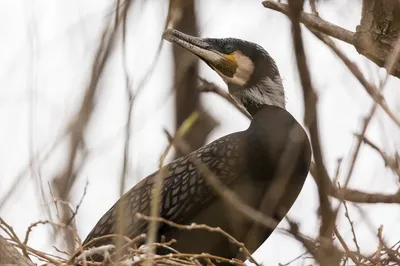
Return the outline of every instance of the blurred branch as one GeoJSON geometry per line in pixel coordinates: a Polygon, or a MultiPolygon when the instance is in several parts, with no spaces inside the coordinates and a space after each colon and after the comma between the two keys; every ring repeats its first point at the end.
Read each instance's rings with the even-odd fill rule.
{"type": "MultiPolygon", "coordinates": [[[[176,128],[179,128],[185,119],[192,113],[196,111],[200,112],[200,119],[196,122],[188,133],[185,138],[188,142],[193,150],[197,149],[204,145],[208,135],[218,124],[212,116],[204,111],[200,99],[200,93],[198,89],[198,71],[199,59],[177,45],[173,45],[174,65],[174,87],[176,91],[175,108],[176,128]]],[[[194,36],[198,35],[197,22],[197,18],[195,10],[195,0],[170,0],[170,9],[169,13],[175,20],[172,24],[178,30],[194,36]]],[[[178,158],[183,155],[177,150],[175,157],[178,158]]]]}
{"type": "Polygon", "coordinates": [[[289,229],[287,230],[290,234],[292,236],[301,243],[320,265],[325,265],[329,266],[338,265],[339,262],[342,255],[342,253],[334,244],[333,246],[332,240],[324,238],[320,238],[318,242],[310,238],[305,236],[299,232],[299,225],[295,222],[290,219],[291,218],[286,217],[289,223],[289,229]]]}
{"type": "MultiPolygon", "coordinates": [[[[125,128],[125,140],[123,154],[122,168],[120,180],[119,185],[119,193],[121,197],[124,193],[125,187],[125,183],[128,173],[128,167],[130,156],[129,152],[131,140],[132,114],[133,107],[133,103],[135,98],[133,93],[131,89],[131,79],[128,72],[127,62],[126,45],[127,17],[128,12],[134,1],[128,1],[124,8],[120,9],[120,4],[121,0],[117,0],[116,7],[117,5],[117,11],[115,17],[115,27],[117,27],[120,18],[122,22],[122,37],[121,46],[122,67],[124,75],[125,89],[128,109],[127,110],[127,124],[125,128]]],[[[123,217],[125,208],[126,201],[122,200],[117,211],[118,220],[116,234],[123,232],[124,225],[124,221],[123,217]]],[[[115,244],[117,248],[123,245],[119,237],[115,244]]]]}
{"type": "MultiPolygon", "coordinates": [[[[330,224],[334,226],[336,213],[332,213],[329,208],[329,202],[326,196],[327,193],[340,199],[354,200],[371,202],[379,200],[392,201],[397,201],[400,197],[396,195],[370,194],[348,189],[338,191],[338,188],[333,185],[323,165],[323,159],[321,151],[320,142],[318,138],[318,132],[316,112],[316,95],[312,88],[310,75],[308,71],[303,44],[302,45],[301,29],[298,21],[304,22],[304,14],[302,10],[303,1],[290,0],[288,6],[273,2],[279,6],[288,8],[285,13],[292,21],[293,38],[296,55],[297,63],[304,94],[305,116],[305,123],[310,129],[311,141],[314,153],[315,163],[312,167],[313,176],[316,180],[320,197],[320,207],[322,219],[320,234],[323,238],[321,244],[328,240],[327,245],[321,245],[322,250],[324,255],[318,257],[313,254],[320,264],[325,265],[339,265],[338,256],[329,256],[328,254],[335,251],[329,248],[331,227],[325,227],[330,224]]],[[[384,109],[395,122],[398,120],[383,102],[383,96],[379,99],[377,95],[381,95],[375,88],[371,87],[361,75],[357,75],[362,73],[353,66],[353,73],[358,77],[360,82],[365,85],[367,90],[376,102],[380,102],[384,109]]],[[[328,28],[338,30],[335,37],[348,40],[351,39],[342,37],[347,35],[339,34],[347,32],[333,27],[328,27],[322,30],[323,33],[332,35],[332,31],[327,31],[328,28]]],[[[362,134],[363,136],[375,110],[372,110],[366,120],[363,129],[362,134]]],[[[347,182],[351,174],[355,159],[358,154],[358,149],[356,149],[351,169],[348,175],[347,182]]],[[[329,26],[328,24],[305,24],[311,28],[318,26],[329,26]]],[[[386,65],[387,73],[392,73],[392,67],[394,63],[390,66],[386,65]]],[[[348,254],[356,264],[358,259],[352,254],[348,254]]],[[[346,64],[350,69],[352,65],[349,62],[344,60],[346,64]]],[[[267,1],[263,4],[269,8],[268,4],[272,1],[267,1]]],[[[319,20],[319,17],[313,15],[313,18],[319,20]]],[[[340,237],[340,233],[336,230],[338,237],[340,237]]],[[[385,80],[380,88],[384,87],[385,80]]],[[[393,50],[397,51],[396,46],[393,50]]],[[[390,61],[396,62],[394,59],[390,61]]],[[[303,244],[307,247],[306,243],[303,244]]]]}
{"type": "Polygon", "coordinates": [[[299,20],[300,14],[304,1],[296,0],[290,0],[289,5],[290,17],[292,21],[293,45],[295,50],[297,66],[300,76],[301,84],[303,89],[305,112],[305,123],[310,131],[311,141],[315,162],[316,173],[315,178],[318,188],[322,223],[320,229],[320,237],[331,238],[333,227],[332,221],[334,218],[328,197],[328,193],[330,181],[327,171],[324,164],[322,150],[319,137],[318,116],[316,108],[317,97],[312,85],[310,74],[308,68],[302,40],[302,35],[299,20]]]}
{"type": "MultiPolygon", "coordinates": [[[[131,89],[132,83],[131,79],[129,77],[126,60],[127,56],[126,51],[126,41],[127,19],[127,14],[132,4],[132,1],[128,1],[127,7],[122,10],[122,16],[122,63],[125,79],[125,84],[128,102],[127,119],[127,124],[125,130],[125,140],[123,162],[122,168],[122,172],[120,186],[120,195],[124,194],[125,182],[126,178],[128,174],[129,152],[130,144],[131,141],[132,119],[133,106],[134,102],[139,95],[153,73],[157,64],[159,60],[163,43],[161,38],[154,58],[144,76],[138,83],[135,93],[133,93],[131,89]]],[[[122,211],[119,210],[124,210],[124,203],[122,199],[118,209],[118,215],[123,215],[122,211]]],[[[171,19],[170,10],[169,12],[164,25],[165,30],[171,19]]],[[[121,229],[123,228],[123,219],[119,219],[118,227],[121,229]]],[[[119,0],[117,6],[121,5],[119,0]]],[[[121,243],[117,243],[117,246],[121,243]]]]}
{"type": "Polygon", "coordinates": [[[35,264],[22,255],[9,243],[1,236],[0,237],[0,265],[10,265],[31,266],[35,266],[35,264]]]}
{"type": "Polygon", "coordinates": [[[87,192],[88,184],[89,184],[87,180],[84,187],[84,190],[82,196],[75,209],[72,213],[71,217],[70,218],[66,223],[66,226],[68,226],[73,220],[77,214],[80,207],[85,197],[87,192]]]}
{"type": "MultiPolygon", "coordinates": [[[[387,70],[387,74],[383,80],[382,80],[380,85],[379,92],[382,93],[384,89],[390,74],[391,74],[399,57],[400,53],[400,34],[397,40],[396,45],[390,55],[387,59],[385,66],[387,70]]],[[[352,157],[351,164],[349,171],[346,177],[345,184],[344,186],[347,187],[354,169],[357,158],[358,157],[362,141],[362,138],[359,138],[355,149],[352,157]]],[[[368,115],[364,120],[364,124],[361,130],[360,136],[365,136],[368,127],[374,115],[377,108],[378,102],[374,100],[373,106],[372,106],[368,115]]]]}
{"type": "MultiPolygon", "coordinates": [[[[346,188],[339,188],[335,185],[329,180],[329,188],[328,192],[330,196],[334,197],[340,200],[344,200],[355,203],[366,203],[370,204],[379,203],[396,204],[400,204],[400,193],[389,194],[375,193],[371,193],[363,192],[358,190],[346,188]]],[[[315,164],[316,163],[312,163],[310,167],[310,172],[312,176],[317,175],[315,164]]]]}
{"type": "Polygon", "coordinates": [[[385,152],[376,145],[370,141],[367,137],[356,134],[357,137],[361,139],[364,143],[368,145],[379,153],[382,158],[384,162],[386,167],[389,167],[400,179],[400,158],[398,153],[394,153],[396,154],[392,157],[389,157],[385,152]]]}
{"type": "Polygon", "coordinates": [[[226,100],[238,109],[241,113],[247,117],[247,118],[252,119],[252,117],[251,116],[243,106],[239,105],[237,101],[235,101],[233,97],[226,91],[217,86],[216,84],[208,81],[200,77],[199,78],[202,83],[199,89],[200,89],[201,92],[212,92],[220,96],[226,100]]]}
{"type": "MultiPolygon", "coordinates": [[[[71,189],[76,180],[77,175],[73,174],[75,167],[75,165],[80,149],[84,148],[84,133],[93,113],[94,105],[94,96],[97,90],[98,84],[104,68],[109,58],[115,37],[116,31],[116,27],[110,18],[108,18],[103,31],[100,43],[97,49],[92,66],[91,78],[80,107],[75,119],[71,121],[69,126],[70,138],[70,148],[68,158],[68,165],[58,176],[53,179],[53,184],[56,189],[58,195],[62,201],[69,201],[71,189]]],[[[74,241],[71,235],[64,230],[67,242],[67,247],[71,254],[74,250],[74,241]]],[[[69,220],[68,211],[64,206],[62,213],[62,224],[69,220]]],[[[121,19],[117,22],[120,23],[121,19]]],[[[128,5],[122,5],[125,7],[128,5]]]]}
{"type": "Polygon", "coordinates": [[[361,266],[361,264],[355,254],[349,248],[341,235],[338,230],[336,226],[334,228],[334,232],[338,239],[344,249],[347,256],[351,258],[351,259],[355,264],[357,266],[361,266]]]}
{"type": "Polygon", "coordinates": [[[14,177],[12,178],[13,182],[10,186],[9,188],[0,199],[0,210],[5,206],[10,199],[12,199],[12,194],[16,192],[16,188],[24,188],[27,186],[21,186],[21,184],[25,179],[30,171],[31,167],[35,160],[37,161],[37,166],[39,167],[49,159],[51,155],[62,142],[68,134],[68,132],[66,132],[56,139],[48,151],[44,153],[44,155],[37,155],[30,159],[29,163],[14,177]]]}
{"type": "Polygon", "coordinates": [[[221,227],[214,228],[209,226],[205,224],[200,224],[192,223],[189,225],[184,225],[173,222],[160,217],[155,217],[143,215],[139,213],[135,214],[139,219],[143,219],[152,222],[150,221],[155,221],[160,223],[164,223],[172,227],[177,228],[183,230],[206,230],[206,231],[218,233],[229,239],[229,241],[233,243],[243,250],[249,260],[258,266],[260,266],[252,256],[248,249],[246,248],[244,244],[240,242],[232,236],[225,231],[220,228],[221,227]]]}
{"type": "MultiPolygon", "coordinates": [[[[18,244],[22,251],[22,252],[26,258],[30,260],[26,249],[11,226],[9,225],[0,217],[0,228],[4,231],[18,244]]],[[[2,254],[1,252],[0,255],[2,254]]]]}
{"type": "Polygon", "coordinates": [[[317,0],[309,0],[309,2],[312,12],[313,15],[318,16],[319,16],[317,11],[315,1],[317,0]]]}
{"type": "Polygon", "coordinates": [[[360,249],[354,227],[354,224],[350,217],[350,215],[348,209],[347,204],[344,200],[343,203],[345,210],[345,216],[347,219],[349,223],[353,237],[353,241],[356,247],[358,253],[362,252],[360,250],[360,249]]]}
{"type": "MultiPolygon", "coordinates": [[[[358,52],[372,61],[380,67],[385,67],[392,76],[400,77],[400,62],[395,62],[393,70],[392,68],[390,72],[386,65],[386,61],[396,44],[397,37],[400,36],[400,17],[396,14],[400,14],[400,2],[393,0],[363,0],[362,9],[362,14],[360,24],[356,29],[356,32],[352,32],[330,23],[324,20],[317,15],[308,13],[301,11],[299,14],[299,21],[309,28],[338,39],[354,46],[358,52]]],[[[290,10],[288,5],[271,0],[263,1],[264,7],[274,10],[289,16],[290,10]]]]}
{"type": "MultiPolygon", "coordinates": [[[[167,173],[167,169],[163,168],[165,160],[167,156],[173,145],[173,142],[169,142],[166,148],[162,154],[159,161],[159,168],[160,170],[155,177],[155,183],[152,191],[150,211],[151,216],[157,218],[160,214],[160,204],[161,200],[162,188],[164,183],[164,179],[167,173]]],[[[187,133],[196,122],[199,118],[199,112],[194,112],[183,122],[177,131],[176,134],[182,137],[186,135],[187,133]]],[[[151,245],[157,240],[158,222],[155,220],[150,220],[148,227],[148,232],[147,245],[151,245]]],[[[148,254],[150,256],[154,254],[154,249],[151,247],[148,254]]]]}
{"type": "Polygon", "coordinates": [[[372,193],[368,193],[356,190],[346,188],[342,188],[340,192],[336,189],[330,191],[330,194],[335,197],[339,199],[342,198],[347,201],[350,201],[354,203],[381,203],[396,204],[400,204],[400,194],[396,193],[397,194],[390,194],[372,193]]]}
{"type": "MultiPolygon", "coordinates": [[[[303,23],[306,26],[333,37],[350,44],[355,46],[355,33],[328,22],[319,17],[314,14],[310,14],[305,12],[299,12],[299,22],[303,23]]],[[[290,12],[289,5],[270,0],[262,2],[265,7],[279,12],[289,16],[290,12]]]]}
{"type": "Polygon", "coordinates": [[[396,116],[394,112],[390,110],[388,105],[384,98],[377,88],[372,84],[368,82],[355,63],[352,62],[335,44],[330,38],[322,34],[317,31],[310,29],[310,30],[314,35],[328,46],[343,62],[353,74],[357,79],[364,87],[367,93],[372,97],[375,102],[379,104],[382,108],[396,124],[400,127],[400,118],[396,116]]]}

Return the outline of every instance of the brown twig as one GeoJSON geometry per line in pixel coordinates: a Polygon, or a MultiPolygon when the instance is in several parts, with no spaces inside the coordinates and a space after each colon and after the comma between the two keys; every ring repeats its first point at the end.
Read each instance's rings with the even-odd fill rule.
{"type": "Polygon", "coordinates": [[[22,251],[24,255],[27,259],[31,260],[30,257],[29,257],[25,246],[18,237],[17,235],[11,226],[9,225],[0,217],[0,228],[1,228],[16,242],[22,251]]]}
{"type": "Polygon", "coordinates": [[[304,235],[299,232],[299,227],[297,223],[288,217],[285,217],[289,223],[289,228],[287,231],[289,235],[293,237],[300,242],[313,257],[320,265],[337,265],[336,261],[339,261],[342,252],[337,249],[333,244],[331,240],[327,240],[324,238],[320,238],[318,242],[304,235]]]}
{"type": "MultiPolygon", "coordinates": [[[[123,12],[122,17],[122,53],[123,61],[122,61],[125,78],[125,84],[126,90],[128,97],[128,113],[126,129],[125,136],[126,134],[124,153],[123,168],[120,185],[120,195],[122,195],[124,190],[125,184],[125,180],[127,173],[127,169],[129,153],[130,142],[131,136],[130,134],[132,125],[132,118],[133,104],[149,80],[152,75],[159,60],[161,52],[163,45],[162,39],[160,39],[158,47],[154,58],[144,76],[138,83],[137,89],[134,94],[130,88],[131,87],[131,83],[128,72],[126,60],[126,32],[127,28],[126,26],[127,14],[132,4],[132,1],[127,1],[129,2],[123,12]]],[[[165,30],[171,18],[169,14],[165,21],[164,26],[165,30]]],[[[119,226],[121,228],[123,227],[122,223],[123,219],[120,219],[119,226]]],[[[123,209],[123,203],[122,201],[119,209],[123,209]]]]}
{"type": "Polygon", "coordinates": [[[390,157],[381,149],[371,141],[365,136],[362,136],[358,134],[354,134],[359,138],[361,138],[364,143],[368,145],[379,153],[383,160],[385,164],[385,166],[389,167],[393,172],[397,174],[398,177],[400,177],[400,159],[398,154],[396,152],[395,156],[391,157],[390,157]]]}
{"type": "Polygon", "coordinates": [[[250,252],[243,243],[240,242],[235,238],[219,227],[215,228],[209,226],[205,224],[199,224],[193,223],[189,225],[185,225],[176,223],[165,219],[161,217],[154,217],[148,216],[138,213],[136,215],[139,219],[143,219],[149,221],[156,221],[162,223],[164,223],[172,227],[185,230],[205,230],[210,232],[214,232],[218,233],[222,235],[228,239],[233,243],[243,250],[249,260],[254,263],[258,266],[260,266],[252,256],[250,252]]]}
{"type": "MultiPolygon", "coordinates": [[[[400,54],[400,35],[394,49],[387,61],[386,67],[387,71],[387,75],[385,77],[381,82],[380,88],[379,89],[380,93],[382,93],[384,89],[387,82],[389,76],[394,69],[395,63],[397,60],[400,54]]],[[[345,186],[346,188],[349,182],[354,169],[355,163],[359,154],[360,146],[361,148],[362,138],[359,138],[355,149],[352,157],[351,164],[349,171],[346,177],[345,186]]],[[[377,108],[378,103],[375,101],[370,111],[368,116],[364,119],[364,124],[361,131],[360,136],[365,136],[368,127],[371,120],[374,115],[377,108]]]]}
{"type": "Polygon", "coordinates": [[[367,81],[367,80],[357,66],[357,65],[350,60],[335,44],[330,38],[313,29],[309,29],[313,34],[330,48],[343,62],[346,66],[363,86],[368,94],[372,97],[375,102],[379,104],[382,108],[395,123],[400,127],[400,118],[396,116],[396,115],[389,107],[387,103],[379,90],[374,85],[367,81]]]}
{"type": "Polygon", "coordinates": [[[337,166],[334,178],[333,184],[336,184],[338,181],[340,172],[343,159],[344,158],[341,158],[337,159],[337,166]]]}
{"type": "Polygon", "coordinates": [[[318,16],[319,16],[319,15],[316,8],[316,3],[315,5],[316,0],[309,0],[309,2],[311,9],[313,15],[318,16]]]}
{"type": "Polygon", "coordinates": [[[34,162],[36,160],[38,168],[39,167],[49,159],[51,154],[53,153],[63,141],[68,134],[67,130],[65,132],[61,134],[51,146],[47,152],[46,152],[42,155],[37,155],[33,158],[31,158],[29,162],[16,176],[12,178],[13,182],[10,186],[10,188],[4,194],[0,199],[0,210],[7,204],[10,199],[12,199],[12,194],[17,190],[14,188],[26,188],[26,186],[21,185],[21,182],[25,181],[25,179],[31,168],[30,169],[31,166],[34,162]],[[41,157],[38,160],[37,157],[41,157]]]}
{"type": "Polygon", "coordinates": [[[229,259],[209,254],[205,253],[198,254],[182,253],[170,253],[172,254],[164,255],[160,255],[156,257],[150,257],[152,258],[145,257],[137,259],[139,260],[134,261],[132,265],[140,265],[141,263],[149,261],[154,262],[160,261],[161,262],[166,259],[177,258],[181,258],[202,259],[209,259],[234,265],[243,266],[245,266],[244,262],[242,262],[236,259],[229,259]]]}
{"type": "Polygon", "coordinates": [[[74,236],[75,239],[79,239],[79,237],[75,228],[64,224],[55,223],[48,220],[39,220],[39,221],[32,223],[28,228],[26,232],[23,244],[23,246],[27,246],[28,240],[29,240],[29,236],[33,228],[39,225],[43,225],[48,224],[71,231],[74,236]]]}
{"type": "Polygon", "coordinates": [[[310,252],[306,251],[304,252],[288,262],[283,264],[281,263],[280,262],[278,266],[288,266],[294,262],[298,260],[309,253],[310,252]]]}
{"type": "MultiPolygon", "coordinates": [[[[163,168],[164,162],[167,156],[173,145],[173,140],[167,146],[160,158],[159,165],[160,171],[156,174],[155,179],[155,183],[152,192],[152,199],[151,204],[150,213],[152,217],[158,217],[160,210],[161,192],[163,184],[167,169],[163,168]]],[[[180,137],[184,137],[190,129],[196,122],[199,118],[200,114],[198,112],[194,112],[181,124],[176,133],[180,137]]],[[[151,220],[148,227],[148,232],[147,245],[150,245],[155,242],[156,238],[157,230],[157,220],[151,220]]],[[[151,256],[154,252],[154,248],[150,247],[148,255],[151,256]]]]}
{"type": "Polygon", "coordinates": [[[358,243],[357,238],[354,227],[354,222],[351,220],[347,205],[346,201],[343,201],[343,203],[345,210],[345,216],[347,219],[350,225],[352,234],[353,236],[353,242],[354,242],[358,253],[361,253],[359,244],[358,243]]]}
{"type": "MultiPolygon", "coordinates": [[[[377,203],[396,204],[400,204],[400,194],[396,193],[391,194],[373,193],[369,193],[353,189],[345,188],[338,189],[338,187],[331,183],[330,187],[328,192],[330,196],[334,197],[340,200],[344,200],[349,201],[355,203],[365,203],[372,204],[377,203]]],[[[315,164],[313,162],[310,166],[310,172],[312,176],[317,175],[315,168],[315,164]]]]}
{"type": "Polygon", "coordinates": [[[356,266],[361,266],[361,264],[355,255],[349,248],[341,235],[338,230],[336,226],[334,228],[334,232],[337,237],[337,238],[343,247],[347,256],[354,262],[356,266]]]}
{"type": "Polygon", "coordinates": [[[67,227],[73,219],[74,219],[77,214],[80,207],[86,195],[88,186],[88,181],[87,179],[84,187],[84,190],[82,196],[75,209],[72,213],[71,217],[70,218],[66,223],[67,227]]]}
{"type": "Polygon", "coordinates": [[[67,263],[68,264],[69,264],[73,263],[76,257],[82,253],[86,249],[89,247],[93,247],[95,243],[99,241],[100,242],[107,239],[111,239],[120,238],[124,240],[125,242],[129,242],[133,240],[123,235],[117,234],[106,234],[108,235],[103,235],[92,239],[85,244],[86,245],[81,246],[72,254],[67,263]]]}
{"type": "Polygon", "coordinates": [[[22,243],[22,247],[19,244],[14,244],[15,247],[22,248],[26,249],[30,254],[35,256],[36,257],[41,260],[45,260],[55,265],[59,265],[62,264],[63,259],[55,259],[51,257],[55,257],[56,256],[37,250],[23,244],[22,243]]]}
{"type": "MultiPolygon", "coordinates": [[[[68,201],[71,189],[76,180],[77,176],[78,175],[74,174],[76,161],[80,150],[85,146],[84,139],[84,133],[91,118],[93,113],[95,103],[95,99],[94,95],[96,94],[99,82],[105,66],[108,61],[115,39],[116,32],[116,28],[112,26],[111,18],[109,18],[105,25],[92,65],[91,73],[91,77],[86,89],[83,99],[80,105],[79,110],[76,116],[69,124],[69,146],[70,146],[67,166],[62,170],[60,174],[53,179],[54,185],[57,189],[60,199],[64,201],[68,201]]],[[[73,242],[70,235],[66,234],[68,248],[72,253],[74,249],[73,242]]],[[[62,220],[67,221],[67,213],[64,209],[62,212],[62,220]]]]}
{"type": "Polygon", "coordinates": [[[127,248],[138,242],[146,239],[147,237],[147,235],[145,234],[140,234],[131,240],[126,243],[126,244],[122,246],[118,249],[111,255],[111,259],[114,258],[118,257],[118,255],[122,254],[127,248]]]}
{"type": "MultiPolygon", "coordinates": [[[[334,37],[345,42],[350,44],[355,45],[355,33],[330,23],[315,15],[303,12],[299,12],[299,21],[308,27],[312,28],[330,36],[334,37]]],[[[280,12],[288,16],[290,12],[289,5],[285,4],[279,3],[275,1],[268,0],[263,2],[264,7],[280,12]]]]}
{"type": "MultiPolygon", "coordinates": [[[[123,74],[124,72],[125,89],[128,109],[127,112],[127,123],[125,127],[125,136],[123,153],[122,168],[119,185],[119,193],[121,197],[124,193],[125,187],[125,183],[128,173],[129,155],[131,139],[132,115],[134,97],[133,93],[131,89],[131,80],[129,75],[127,66],[126,43],[127,19],[127,15],[129,10],[133,3],[133,1],[129,1],[121,8],[120,0],[116,1],[116,7],[117,9],[115,17],[115,27],[119,26],[119,21],[121,21],[122,33],[121,50],[122,64],[123,74]]],[[[117,212],[117,216],[119,217],[117,220],[117,229],[116,231],[118,235],[123,232],[124,224],[123,213],[125,202],[123,197],[118,205],[117,212]]],[[[117,249],[121,245],[120,238],[118,238],[116,244],[117,249]]]]}
{"type": "Polygon", "coordinates": [[[333,230],[332,222],[334,219],[328,196],[328,192],[331,182],[323,161],[323,156],[319,137],[318,116],[316,108],[317,97],[312,85],[310,74],[308,69],[306,57],[302,40],[302,35],[299,20],[301,16],[301,11],[304,1],[294,0],[296,1],[291,0],[289,3],[289,11],[288,15],[292,21],[293,45],[295,50],[297,66],[300,76],[301,84],[303,89],[305,113],[305,123],[310,131],[311,141],[314,157],[316,170],[317,174],[315,180],[317,184],[319,197],[322,223],[320,229],[320,236],[323,237],[330,238],[332,234],[333,230]]]}
{"type": "Polygon", "coordinates": [[[202,83],[202,84],[199,88],[201,92],[212,92],[220,96],[226,100],[239,110],[242,114],[246,116],[247,118],[252,119],[252,117],[243,106],[242,106],[226,91],[219,87],[214,83],[210,82],[200,77],[199,78],[202,83]]]}
{"type": "Polygon", "coordinates": [[[395,193],[395,194],[368,193],[362,192],[357,190],[342,188],[341,192],[336,189],[330,191],[331,195],[337,198],[356,203],[367,203],[371,204],[376,203],[399,204],[400,204],[400,194],[395,193]]]}
{"type": "MultiPolygon", "coordinates": [[[[159,217],[160,208],[161,192],[163,184],[167,169],[163,168],[164,162],[168,154],[172,147],[172,143],[169,143],[162,154],[159,161],[159,166],[160,170],[157,174],[155,178],[155,183],[152,192],[152,197],[150,212],[153,217],[159,217]]],[[[157,231],[158,228],[156,220],[151,220],[148,226],[148,230],[147,245],[150,245],[156,241],[157,231]]],[[[148,255],[150,256],[154,254],[154,248],[150,248],[148,255]]]]}

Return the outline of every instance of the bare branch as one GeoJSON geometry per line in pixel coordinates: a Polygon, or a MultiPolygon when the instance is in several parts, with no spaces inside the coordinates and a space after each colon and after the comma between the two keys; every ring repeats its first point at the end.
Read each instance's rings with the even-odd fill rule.
{"type": "MultiPolygon", "coordinates": [[[[350,31],[328,22],[316,15],[303,12],[299,12],[299,21],[308,27],[316,30],[333,37],[343,41],[350,44],[355,45],[355,33],[350,31]]],[[[267,0],[262,3],[265,7],[282,13],[288,16],[290,12],[288,4],[283,4],[275,1],[267,0]]]]}
{"type": "Polygon", "coordinates": [[[252,256],[248,249],[246,248],[244,244],[240,242],[232,236],[225,231],[218,227],[216,228],[211,227],[205,224],[199,224],[193,223],[189,225],[184,225],[173,222],[160,217],[152,217],[144,215],[137,213],[136,216],[141,219],[143,219],[149,221],[156,221],[162,223],[164,223],[172,227],[185,230],[206,230],[210,232],[214,232],[218,233],[222,235],[238,246],[239,248],[243,250],[249,260],[254,263],[258,266],[260,266],[252,256]]]}
{"type": "Polygon", "coordinates": [[[33,263],[25,257],[20,254],[16,249],[1,236],[0,237],[0,265],[11,265],[30,266],[34,266],[35,264],[33,263]]]}
{"type": "Polygon", "coordinates": [[[226,100],[238,109],[241,113],[247,117],[247,118],[252,119],[252,117],[243,106],[240,105],[230,94],[219,87],[215,84],[204,79],[200,77],[199,78],[202,83],[200,87],[200,91],[203,92],[212,92],[220,96],[226,100]]]}
{"type": "Polygon", "coordinates": [[[314,176],[318,187],[322,223],[320,229],[320,236],[330,238],[333,231],[332,222],[334,219],[328,196],[329,184],[331,183],[323,161],[323,155],[319,137],[318,116],[316,108],[317,97],[312,85],[310,74],[308,68],[302,40],[302,35],[299,20],[301,13],[302,6],[304,1],[292,0],[289,3],[290,19],[292,20],[293,44],[295,50],[297,66],[300,75],[301,83],[303,89],[305,112],[305,125],[309,128],[311,137],[311,143],[313,150],[317,175],[314,176]]]}
{"type": "Polygon", "coordinates": [[[310,29],[313,34],[319,39],[327,45],[343,62],[353,74],[357,79],[365,88],[367,93],[372,97],[375,102],[379,104],[382,108],[395,123],[400,127],[400,118],[395,115],[395,114],[389,107],[383,96],[375,86],[369,82],[368,82],[355,63],[352,62],[335,44],[330,38],[322,34],[317,31],[310,29]]]}
{"type": "Polygon", "coordinates": [[[400,158],[397,152],[393,157],[388,156],[382,149],[381,149],[366,137],[358,134],[356,134],[357,137],[361,139],[364,143],[368,145],[379,153],[382,158],[384,162],[386,167],[388,167],[395,173],[396,173],[399,178],[400,178],[400,158]]]}

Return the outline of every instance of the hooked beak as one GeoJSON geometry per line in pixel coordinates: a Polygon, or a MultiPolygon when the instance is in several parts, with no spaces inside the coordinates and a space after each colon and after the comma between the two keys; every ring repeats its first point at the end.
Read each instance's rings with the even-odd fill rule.
{"type": "Polygon", "coordinates": [[[213,69],[218,72],[228,77],[233,77],[236,72],[237,67],[237,63],[232,55],[227,55],[218,51],[216,45],[209,41],[211,39],[205,39],[188,35],[174,29],[168,29],[163,32],[162,38],[168,41],[172,42],[178,45],[199,57],[213,69]]]}

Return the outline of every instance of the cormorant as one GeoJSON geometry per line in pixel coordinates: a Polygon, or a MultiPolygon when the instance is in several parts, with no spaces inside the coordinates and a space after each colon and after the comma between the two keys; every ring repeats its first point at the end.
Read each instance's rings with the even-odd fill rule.
{"type": "MultiPolygon", "coordinates": [[[[188,155],[175,160],[164,167],[166,173],[162,190],[160,209],[160,216],[174,222],[184,224],[198,223],[221,228],[246,245],[250,252],[254,252],[269,236],[273,230],[255,223],[217,195],[214,189],[207,184],[191,159],[196,158],[206,165],[225,186],[229,188],[245,203],[278,221],[282,220],[300,193],[308,173],[311,156],[311,150],[308,138],[303,128],[285,108],[285,93],[277,66],[272,57],[260,46],[252,42],[231,38],[218,39],[214,38],[200,38],[187,35],[176,30],[167,29],[163,34],[163,38],[184,48],[196,55],[217,72],[227,85],[230,93],[237,102],[247,109],[253,118],[248,129],[222,137],[188,155]]],[[[163,235],[167,241],[173,238],[178,241],[171,246],[183,253],[208,253],[222,257],[246,259],[237,246],[219,234],[201,230],[179,230],[160,223],[157,236],[159,241],[163,235]]],[[[147,232],[147,221],[136,219],[135,212],[149,215],[152,189],[158,171],[142,180],[122,196],[125,206],[123,211],[124,227],[123,234],[131,238],[147,232]]],[[[98,222],[86,238],[84,244],[99,236],[116,233],[117,210],[120,199],[98,222]]],[[[96,243],[96,246],[108,244],[108,240],[96,243]]],[[[166,250],[158,250],[158,254],[163,254],[166,250]]]]}

